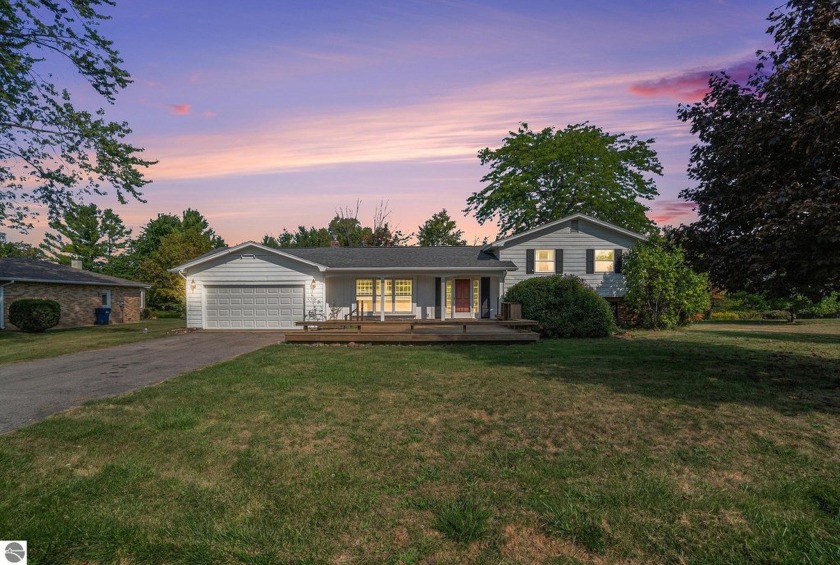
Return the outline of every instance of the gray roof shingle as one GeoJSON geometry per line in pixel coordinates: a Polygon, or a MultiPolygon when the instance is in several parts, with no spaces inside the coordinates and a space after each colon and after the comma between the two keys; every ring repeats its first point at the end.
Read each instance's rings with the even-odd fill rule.
{"type": "Polygon", "coordinates": [[[94,285],[146,288],[147,284],[79,269],[41,260],[26,258],[5,257],[0,259],[0,281],[40,282],[60,284],[71,284],[94,285]]]}
{"type": "Polygon", "coordinates": [[[511,270],[517,268],[511,261],[499,261],[494,255],[482,251],[482,247],[474,246],[460,246],[458,247],[370,247],[348,248],[344,247],[302,248],[284,248],[280,251],[325,266],[329,269],[395,269],[399,268],[412,269],[456,269],[460,268],[471,269],[481,268],[486,269],[511,270]]]}

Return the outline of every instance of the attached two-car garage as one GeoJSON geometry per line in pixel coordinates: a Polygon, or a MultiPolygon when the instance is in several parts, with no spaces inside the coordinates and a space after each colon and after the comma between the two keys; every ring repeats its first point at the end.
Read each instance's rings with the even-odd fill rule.
{"type": "Polygon", "coordinates": [[[206,329],[294,329],[296,321],[304,320],[304,287],[300,285],[284,285],[280,286],[208,286],[204,288],[205,325],[206,329]]]}

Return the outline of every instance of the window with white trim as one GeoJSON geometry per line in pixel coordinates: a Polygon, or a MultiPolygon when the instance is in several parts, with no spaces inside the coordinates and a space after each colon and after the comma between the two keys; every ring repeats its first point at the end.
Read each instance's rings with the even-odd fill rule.
{"type": "Polygon", "coordinates": [[[385,279],[383,288],[382,279],[356,279],[356,300],[363,303],[364,312],[377,313],[382,311],[382,299],[384,295],[384,313],[411,313],[413,308],[413,281],[409,279],[385,279]]]}
{"type": "Polygon", "coordinates": [[[112,304],[111,305],[112,299],[112,294],[110,290],[103,290],[101,293],[101,306],[105,308],[110,308],[112,304]]]}
{"type": "Polygon", "coordinates": [[[555,250],[551,249],[536,249],[534,255],[534,269],[535,273],[555,273],[555,250]]]}
{"type": "Polygon", "coordinates": [[[610,273],[615,271],[615,253],[614,249],[604,250],[595,249],[594,254],[594,271],[597,273],[610,273]]]}

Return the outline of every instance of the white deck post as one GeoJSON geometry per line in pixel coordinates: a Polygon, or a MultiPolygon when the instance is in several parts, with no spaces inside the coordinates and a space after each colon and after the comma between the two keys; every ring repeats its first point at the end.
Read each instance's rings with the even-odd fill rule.
{"type": "Polygon", "coordinates": [[[446,320],[446,314],[447,316],[446,307],[446,287],[447,277],[441,276],[441,302],[440,306],[441,312],[441,321],[446,320]]]}
{"type": "Polygon", "coordinates": [[[383,275],[380,279],[380,285],[381,290],[380,295],[380,321],[385,321],[385,278],[383,275]]]}

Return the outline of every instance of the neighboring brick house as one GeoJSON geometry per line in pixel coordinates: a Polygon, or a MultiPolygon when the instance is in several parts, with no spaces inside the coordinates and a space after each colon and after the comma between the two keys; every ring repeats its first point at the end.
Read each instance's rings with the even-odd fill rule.
{"type": "Polygon", "coordinates": [[[15,328],[8,320],[9,307],[13,301],[25,298],[43,298],[57,301],[61,307],[61,318],[57,327],[63,328],[94,325],[96,308],[103,306],[111,308],[110,324],[117,324],[140,321],[141,310],[145,307],[145,290],[150,287],[146,284],[35,259],[0,257],[0,329],[5,329],[7,322],[10,328],[15,328]]]}

